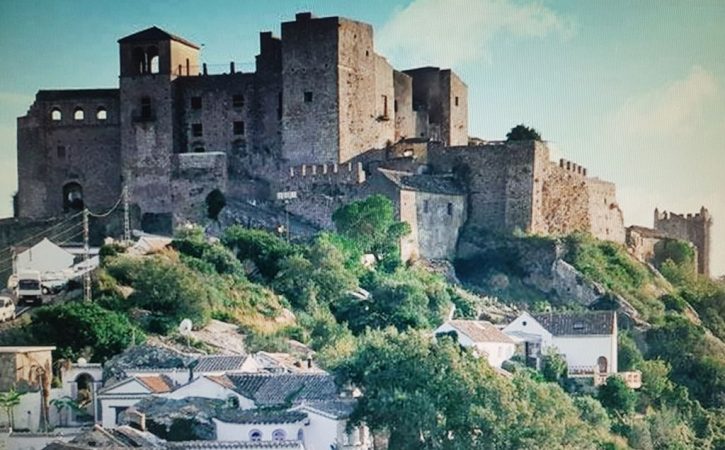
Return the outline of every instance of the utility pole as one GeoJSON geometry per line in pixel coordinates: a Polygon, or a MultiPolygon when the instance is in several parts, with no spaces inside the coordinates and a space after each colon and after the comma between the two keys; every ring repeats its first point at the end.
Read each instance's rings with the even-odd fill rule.
{"type": "Polygon", "coordinates": [[[83,228],[84,250],[84,275],[83,279],[84,295],[84,302],[91,302],[91,279],[89,263],[90,257],[89,234],[89,212],[86,207],[83,212],[83,228]]]}
{"type": "Polygon", "coordinates": [[[131,239],[130,230],[130,216],[129,207],[128,186],[124,183],[123,192],[123,197],[124,219],[124,242],[128,243],[131,239]]]}

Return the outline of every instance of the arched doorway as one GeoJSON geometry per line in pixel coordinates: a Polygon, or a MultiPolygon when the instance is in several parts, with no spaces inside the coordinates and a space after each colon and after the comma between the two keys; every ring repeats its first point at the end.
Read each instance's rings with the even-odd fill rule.
{"type": "Polygon", "coordinates": [[[606,357],[602,356],[600,356],[597,361],[598,369],[599,373],[608,373],[608,362],[606,357]]]}
{"type": "Polygon", "coordinates": [[[94,379],[89,373],[82,373],[75,377],[74,381],[76,385],[74,401],[77,407],[74,411],[74,420],[77,422],[84,422],[93,418],[93,387],[94,379]]]}
{"type": "Polygon", "coordinates": [[[75,211],[80,211],[84,209],[83,192],[81,185],[76,182],[70,182],[63,186],[63,208],[64,212],[75,211]]]}

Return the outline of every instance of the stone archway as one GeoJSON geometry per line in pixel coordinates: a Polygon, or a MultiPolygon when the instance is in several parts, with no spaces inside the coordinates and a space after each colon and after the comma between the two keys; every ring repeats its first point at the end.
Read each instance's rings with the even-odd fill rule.
{"type": "Polygon", "coordinates": [[[80,211],[84,209],[83,190],[82,186],[76,182],[69,182],[63,186],[63,209],[65,212],[74,211],[80,211]]]}

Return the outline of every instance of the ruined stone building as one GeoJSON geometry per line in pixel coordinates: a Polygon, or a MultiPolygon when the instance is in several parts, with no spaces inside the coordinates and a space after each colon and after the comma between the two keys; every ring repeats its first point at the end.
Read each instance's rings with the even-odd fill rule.
{"type": "Polygon", "coordinates": [[[661,212],[656,208],[654,212],[654,228],[650,228],[638,226],[632,226],[627,228],[626,238],[627,244],[636,257],[644,261],[649,261],[653,260],[659,245],[673,239],[685,241],[691,244],[696,256],[696,271],[702,275],[710,277],[711,228],[713,223],[712,217],[706,207],[702,207],[698,213],[679,214],[665,211],[661,212]]]}
{"type": "Polygon", "coordinates": [[[200,46],[155,27],[119,39],[120,83],[115,89],[41,90],[25,116],[18,119],[18,168],[19,188],[15,203],[17,217],[44,218],[87,207],[97,211],[114,205],[125,185],[145,231],[170,232],[177,223],[205,218],[205,199],[215,189],[234,199],[274,202],[278,191],[295,191],[297,199],[277,205],[320,227],[330,226],[330,214],[343,203],[378,192],[392,198],[400,218],[410,223],[413,231],[403,244],[404,256],[453,257],[459,230],[464,225],[497,230],[556,235],[585,230],[601,238],[624,243],[625,233],[614,184],[588,176],[586,169],[569,161],[550,162],[548,149],[543,142],[468,142],[467,85],[451,70],[427,67],[398,71],[374,51],[372,26],[340,17],[315,18],[309,13],[298,13],[293,21],[281,23],[281,38],[263,31],[254,72],[242,73],[231,64],[228,73],[210,74],[199,58],[200,46]]]}

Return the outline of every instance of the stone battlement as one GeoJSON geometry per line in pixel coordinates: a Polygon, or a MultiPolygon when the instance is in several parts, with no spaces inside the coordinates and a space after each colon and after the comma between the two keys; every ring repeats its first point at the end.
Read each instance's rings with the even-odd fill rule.
{"type": "Polygon", "coordinates": [[[328,164],[305,164],[289,167],[289,179],[322,179],[347,184],[360,184],[365,182],[366,176],[361,162],[354,163],[350,162],[345,164],[330,163],[328,164]]]}
{"type": "Polygon", "coordinates": [[[587,176],[587,169],[571,161],[563,159],[559,159],[559,167],[571,172],[581,175],[585,177],[587,176]]]}

